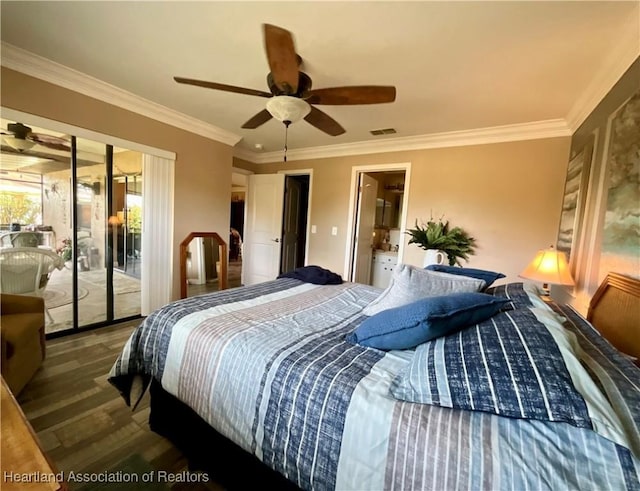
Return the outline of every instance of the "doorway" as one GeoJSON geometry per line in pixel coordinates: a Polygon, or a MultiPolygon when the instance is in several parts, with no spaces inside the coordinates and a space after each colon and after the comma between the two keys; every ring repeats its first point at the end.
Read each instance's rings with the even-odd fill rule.
{"type": "Polygon", "coordinates": [[[345,265],[345,277],[351,281],[383,288],[388,284],[395,265],[402,262],[405,241],[403,235],[405,229],[410,175],[410,163],[352,167],[349,229],[345,265]]]}
{"type": "Polygon", "coordinates": [[[309,189],[309,175],[287,175],[285,179],[285,194],[283,216],[283,225],[280,269],[279,273],[286,273],[304,265],[306,256],[306,239],[309,189]]]}
{"type": "Polygon", "coordinates": [[[243,245],[242,283],[248,285],[275,279],[280,274],[305,265],[308,252],[309,216],[312,185],[312,170],[297,170],[281,172],[277,174],[254,174],[249,176],[245,212],[245,235],[243,245]]]}

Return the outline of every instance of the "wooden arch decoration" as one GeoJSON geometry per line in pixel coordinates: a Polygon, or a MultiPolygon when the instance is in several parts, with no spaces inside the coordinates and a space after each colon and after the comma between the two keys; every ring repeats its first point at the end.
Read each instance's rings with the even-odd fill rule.
{"type": "Polygon", "coordinates": [[[219,290],[227,289],[227,283],[228,255],[227,244],[216,232],[191,232],[180,244],[180,298],[187,298],[187,257],[188,247],[191,241],[195,238],[212,238],[219,245],[220,269],[218,277],[219,290]]]}

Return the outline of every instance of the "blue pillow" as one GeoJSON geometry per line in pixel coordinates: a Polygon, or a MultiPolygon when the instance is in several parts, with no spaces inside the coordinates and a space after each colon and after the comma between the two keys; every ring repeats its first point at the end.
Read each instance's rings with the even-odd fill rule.
{"type": "Polygon", "coordinates": [[[485,288],[489,287],[492,284],[498,279],[506,277],[501,273],[485,270],[470,268],[465,268],[453,266],[432,264],[424,269],[440,272],[471,277],[485,281],[485,288]]]}
{"type": "Polygon", "coordinates": [[[424,298],[409,304],[384,310],[368,318],[346,337],[348,342],[384,350],[401,349],[409,349],[430,340],[459,330],[487,319],[499,312],[502,306],[509,299],[478,293],[465,292],[424,298]]]}
{"type": "Polygon", "coordinates": [[[504,306],[502,310],[529,308],[534,306],[528,294],[524,288],[524,284],[521,282],[515,282],[496,286],[484,290],[484,293],[498,297],[507,298],[510,302],[504,306]]]}

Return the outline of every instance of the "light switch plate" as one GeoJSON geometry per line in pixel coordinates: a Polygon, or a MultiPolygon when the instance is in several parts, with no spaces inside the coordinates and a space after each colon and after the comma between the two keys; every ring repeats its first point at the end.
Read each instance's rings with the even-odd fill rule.
{"type": "Polygon", "coordinates": [[[331,233],[333,236],[337,236],[338,230],[339,229],[335,226],[333,226],[331,232],[331,233]]]}

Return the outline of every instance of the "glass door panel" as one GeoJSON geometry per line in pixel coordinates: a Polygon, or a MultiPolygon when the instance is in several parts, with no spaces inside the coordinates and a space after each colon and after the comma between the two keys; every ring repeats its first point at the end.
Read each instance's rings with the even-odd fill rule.
{"type": "MultiPolygon", "coordinates": [[[[40,295],[44,298],[46,310],[46,332],[53,332],[73,328],[73,292],[72,271],[63,266],[70,253],[70,244],[67,240],[72,229],[70,189],[71,163],[71,137],[42,128],[2,119],[1,126],[8,131],[3,135],[0,156],[0,169],[2,173],[0,180],[0,245],[3,250],[18,247],[58,254],[53,261],[61,265],[49,273],[41,276],[38,291],[14,291],[14,285],[4,281],[2,289],[4,293],[40,295]]],[[[40,253],[32,252],[24,255],[24,260],[35,260],[40,253]]],[[[34,269],[25,265],[25,273],[34,269]]]]}
{"type": "Polygon", "coordinates": [[[76,231],[77,251],[75,268],[77,272],[78,314],[78,326],[82,327],[107,321],[109,317],[107,297],[110,286],[107,280],[107,271],[105,259],[105,248],[107,228],[106,199],[106,181],[107,167],[106,146],[101,143],[77,137],[75,200],[76,198],[76,231]]]}
{"type": "Polygon", "coordinates": [[[43,226],[51,229],[55,237],[56,251],[63,262],[63,267],[52,272],[44,294],[45,304],[51,316],[51,322],[46,324],[46,332],[50,333],[74,328],[74,318],[73,259],[73,216],[72,209],[73,197],[71,191],[71,153],[66,154],[66,162],[56,160],[55,169],[42,174],[43,192],[42,206],[43,226]]]}
{"type": "Polygon", "coordinates": [[[142,153],[114,147],[113,156],[113,202],[115,219],[111,219],[115,231],[114,235],[113,278],[114,295],[113,300],[115,320],[141,314],[141,293],[140,282],[141,276],[142,190],[142,153]]]}

